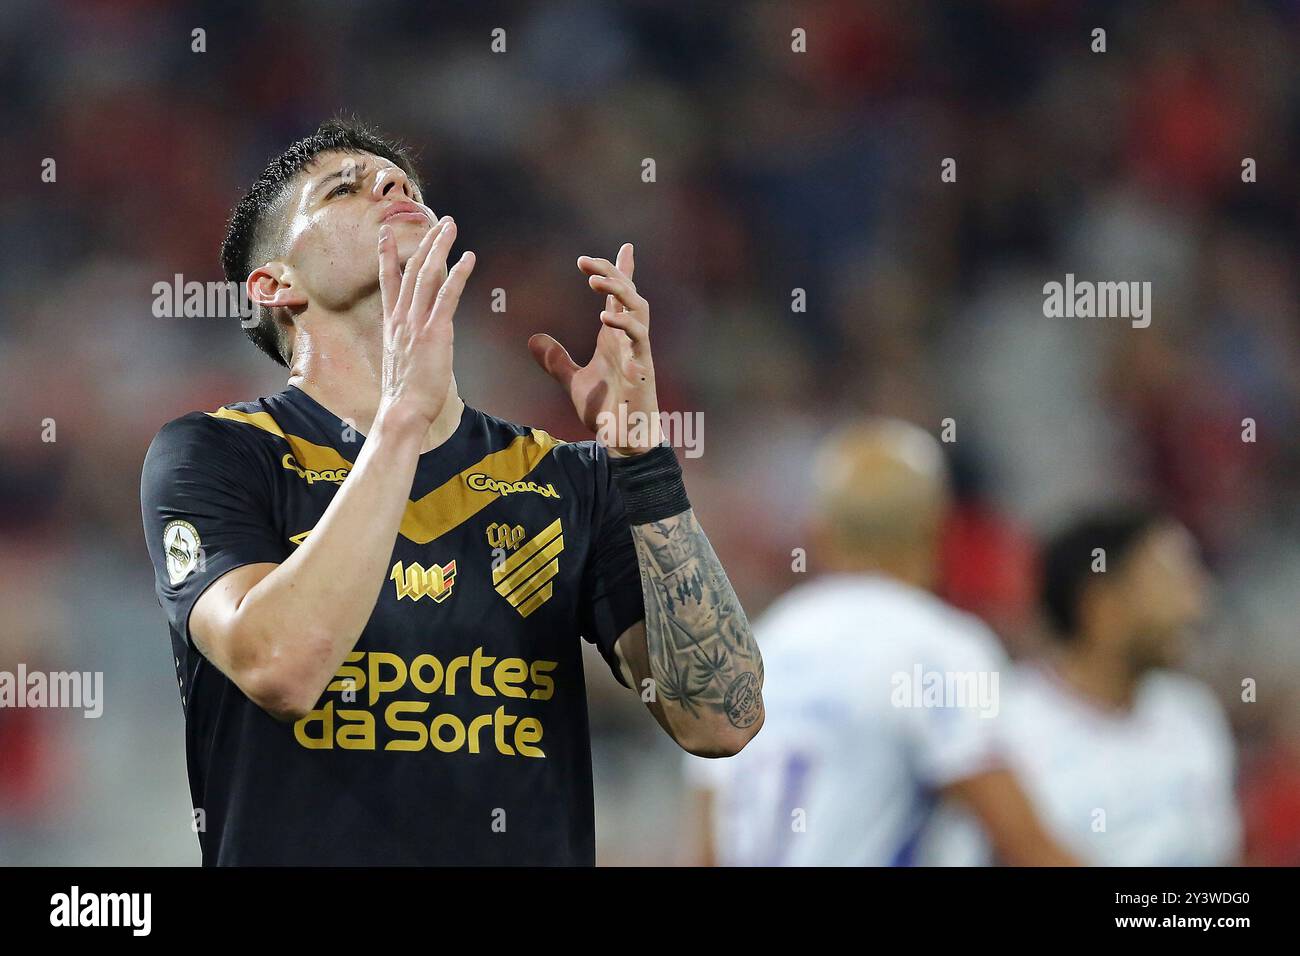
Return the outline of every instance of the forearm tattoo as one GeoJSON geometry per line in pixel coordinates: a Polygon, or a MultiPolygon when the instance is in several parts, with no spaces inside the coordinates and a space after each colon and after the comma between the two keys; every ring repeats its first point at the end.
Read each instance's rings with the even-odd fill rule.
{"type": "Polygon", "coordinates": [[[676,705],[695,718],[707,718],[722,713],[735,728],[750,728],[762,714],[762,661],[746,615],[712,547],[691,510],[673,517],[632,528],[641,574],[645,608],[646,642],[651,673],[659,697],[676,705]]]}

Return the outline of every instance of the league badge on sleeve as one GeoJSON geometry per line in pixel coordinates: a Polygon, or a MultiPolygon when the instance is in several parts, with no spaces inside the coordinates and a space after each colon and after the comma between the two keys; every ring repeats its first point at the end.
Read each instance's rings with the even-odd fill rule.
{"type": "Polygon", "coordinates": [[[196,528],[185,520],[173,520],[166,525],[163,532],[163,541],[166,564],[169,580],[172,586],[177,586],[200,565],[201,551],[201,541],[196,528]]]}

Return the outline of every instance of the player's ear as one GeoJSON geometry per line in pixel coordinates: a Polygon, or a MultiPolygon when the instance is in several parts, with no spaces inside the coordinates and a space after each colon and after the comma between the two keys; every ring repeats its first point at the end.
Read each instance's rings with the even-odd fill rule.
{"type": "Polygon", "coordinates": [[[291,270],[282,262],[269,262],[253,271],[246,281],[247,292],[251,301],[258,305],[269,308],[280,307],[299,309],[307,305],[307,296],[293,286],[291,270]]]}

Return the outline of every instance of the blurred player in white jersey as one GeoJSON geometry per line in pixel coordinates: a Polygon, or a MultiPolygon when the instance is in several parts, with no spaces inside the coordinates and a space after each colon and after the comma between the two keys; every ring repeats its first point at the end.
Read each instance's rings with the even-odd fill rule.
{"type": "Polygon", "coordinates": [[[1219,865],[1237,862],[1241,829],[1234,792],[1234,745],[1220,707],[1204,684],[1167,668],[1181,657],[1186,632],[1204,613],[1208,580],[1191,533],[1174,521],[1142,510],[1117,509],[1083,518],[1062,531],[1047,545],[1043,565],[1043,602],[1052,628],[1061,641],[1059,657],[1016,669],[1002,691],[1003,715],[996,723],[1001,751],[1024,785],[1056,839],[1085,862],[1100,865],[1219,865]]]}
{"type": "Polygon", "coordinates": [[[1007,666],[998,640],[980,621],[947,605],[928,591],[935,579],[939,535],[950,501],[943,454],[933,436],[901,421],[879,420],[846,429],[829,440],[814,466],[815,512],[811,561],[825,573],[776,601],[756,630],[766,663],[764,732],[734,759],[688,761],[687,774],[700,824],[698,861],[729,865],[905,865],[916,863],[934,809],[945,796],[961,800],[994,836],[1000,857],[1018,865],[1075,863],[1046,833],[1013,776],[997,764],[992,741],[999,708],[999,677],[1007,666]]]}

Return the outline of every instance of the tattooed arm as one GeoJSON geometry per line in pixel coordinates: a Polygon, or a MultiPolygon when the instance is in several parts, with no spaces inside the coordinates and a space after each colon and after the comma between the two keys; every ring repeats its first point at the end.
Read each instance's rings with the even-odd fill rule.
{"type": "Polygon", "coordinates": [[[764,715],[762,699],[763,665],[748,620],[719,560],[691,509],[671,518],[631,528],[640,568],[646,618],[622,635],[615,647],[625,679],[641,696],[664,729],[687,751],[702,756],[728,756],[737,753],[760,730],[764,715]]]}
{"type": "MultiPolygon", "coordinates": [[[[761,659],[743,610],[713,550],[690,508],[662,520],[631,524],[645,603],[645,619],[620,635],[615,648],[624,680],[638,690],[664,729],[688,752],[706,757],[736,754],[758,731],[763,721],[761,659]]],[[[633,246],[627,242],[620,247],[616,263],[603,258],[583,256],[576,261],[590,288],[606,297],[594,354],[587,366],[579,366],[559,342],[544,333],[530,337],[529,348],[539,365],[565,389],[583,423],[598,435],[612,457],[637,457],[660,445],[660,419],[649,339],[650,309],[632,281],[635,267],[633,246]],[[648,428],[627,430],[624,424],[643,423],[648,428]]]]}

